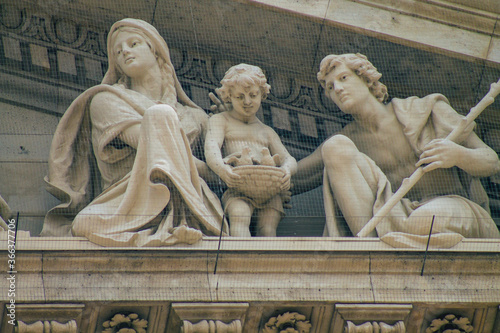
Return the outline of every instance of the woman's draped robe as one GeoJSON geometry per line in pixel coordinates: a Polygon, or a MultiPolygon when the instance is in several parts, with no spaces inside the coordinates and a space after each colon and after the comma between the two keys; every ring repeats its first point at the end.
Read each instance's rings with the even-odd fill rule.
{"type": "Polygon", "coordinates": [[[204,115],[184,107],[176,107],[179,116],[165,104],[162,108],[154,107],[146,112],[155,103],[139,93],[118,86],[100,85],[88,90],[75,100],[61,120],[53,140],[49,165],[49,174],[46,178],[48,190],[63,202],[47,214],[42,235],[68,235],[83,236],[98,244],[108,246],[151,246],[170,245],[180,242],[193,243],[202,236],[183,227],[172,234],[172,228],[184,225],[200,230],[204,235],[219,235],[222,225],[225,232],[227,228],[219,201],[198,174],[190,147],[190,141],[195,144],[201,132],[200,121],[204,115]],[[118,138],[122,131],[136,124],[141,124],[141,132],[137,150],[125,144],[118,138]]]}

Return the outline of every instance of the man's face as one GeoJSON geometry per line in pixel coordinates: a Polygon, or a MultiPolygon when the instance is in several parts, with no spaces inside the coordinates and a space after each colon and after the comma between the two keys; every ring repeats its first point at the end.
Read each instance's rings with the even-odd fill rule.
{"type": "Polygon", "coordinates": [[[345,113],[352,114],[361,103],[363,103],[373,96],[370,91],[366,83],[343,63],[342,63],[325,77],[325,94],[345,113]]]}
{"type": "Polygon", "coordinates": [[[257,85],[252,85],[248,87],[244,87],[238,84],[230,89],[230,97],[233,108],[237,115],[241,120],[247,121],[253,119],[260,107],[262,98],[262,93],[260,87],[257,85]]]}

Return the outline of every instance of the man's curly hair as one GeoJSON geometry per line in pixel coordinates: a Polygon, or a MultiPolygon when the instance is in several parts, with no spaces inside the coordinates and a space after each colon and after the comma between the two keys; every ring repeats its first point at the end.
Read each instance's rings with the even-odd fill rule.
{"type": "Polygon", "coordinates": [[[388,96],[387,87],[379,81],[380,77],[382,76],[364,54],[357,53],[355,54],[331,55],[326,56],[320,63],[320,70],[317,75],[319,81],[323,88],[325,88],[325,84],[326,76],[331,72],[339,65],[343,63],[366,83],[371,93],[381,102],[387,101],[388,96]]]}

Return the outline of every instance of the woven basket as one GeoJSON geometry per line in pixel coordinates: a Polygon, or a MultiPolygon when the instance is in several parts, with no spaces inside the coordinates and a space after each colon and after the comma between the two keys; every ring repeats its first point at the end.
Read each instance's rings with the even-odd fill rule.
{"type": "Polygon", "coordinates": [[[283,170],[277,167],[258,165],[248,165],[244,166],[233,167],[233,171],[242,177],[244,181],[242,185],[235,188],[246,196],[252,199],[257,203],[261,204],[266,202],[276,195],[281,193],[281,180],[285,174],[283,170]]]}

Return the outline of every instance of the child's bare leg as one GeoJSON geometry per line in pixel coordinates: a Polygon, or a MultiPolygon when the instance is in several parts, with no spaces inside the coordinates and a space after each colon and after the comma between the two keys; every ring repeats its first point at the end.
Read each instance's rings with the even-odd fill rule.
{"type": "Polygon", "coordinates": [[[230,230],[230,235],[238,237],[251,237],[250,229],[249,229],[253,212],[253,207],[244,200],[235,199],[230,202],[230,204],[225,208],[229,218],[230,230]]]}
{"type": "Polygon", "coordinates": [[[270,208],[266,208],[258,211],[257,224],[257,231],[256,236],[276,237],[276,232],[278,225],[282,218],[282,214],[278,211],[274,209],[270,208]]]}

